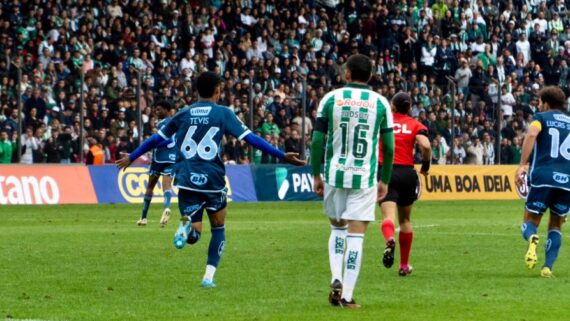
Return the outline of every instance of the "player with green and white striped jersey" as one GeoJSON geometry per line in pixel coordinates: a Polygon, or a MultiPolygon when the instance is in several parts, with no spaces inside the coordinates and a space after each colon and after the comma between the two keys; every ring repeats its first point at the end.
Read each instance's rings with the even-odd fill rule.
{"type": "Polygon", "coordinates": [[[376,172],[378,157],[378,141],[381,129],[389,129],[393,127],[390,105],[386,98],[371,90],[365,85],[349,84],[343,88],[335,90],[327,94],[321,101],[318,111],[318,117],[328,120],[328,125],[326,150],[324,174],[325,182],[337,188],[365,189],[376,185],[376,172]]]}
{"type": "Polygon", "coordinates": [[[393,120],[389,103],[386,98],[371,90],[367,84],[371,74],[372,64],[368,57],[357,54],[348,58],[345,74],[346,86],[328,93],[320,102],[312,143],[311,154],[315,192],[320,196],[324,196],[324,210],[329,218],[331,226],[331,234],[329,240],[329,261],[332,274],[331,291],[329,297],[331,304],[351,308],[359,307],[351,297],[358,277],[362,256],[363,239],[369,222],[375,220],[375,203],[386,195],[391,176],[394,153],[394,135],[392,130],[393,120]],[[382,139],[382,150],[384,158],[380,182],[377,181],[378,139],[382,139]],[[324,182],[321,176],[321,162],[325,151],[324,182]]]}

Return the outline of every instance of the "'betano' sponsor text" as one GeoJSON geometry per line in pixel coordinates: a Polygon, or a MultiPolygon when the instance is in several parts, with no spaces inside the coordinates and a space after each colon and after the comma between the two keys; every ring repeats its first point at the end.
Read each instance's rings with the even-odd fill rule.
{"type": "Polygon", "coordinates": [[[49,176],[43,176],[39,178],[32,176],[0,176],[0,204],[4,205],[8,204],[13,205],[30,205],[35,204],[39,205],[44,204],[58,204],[60,197],[60,192],[59,187],[55,179],[49,176]]]}

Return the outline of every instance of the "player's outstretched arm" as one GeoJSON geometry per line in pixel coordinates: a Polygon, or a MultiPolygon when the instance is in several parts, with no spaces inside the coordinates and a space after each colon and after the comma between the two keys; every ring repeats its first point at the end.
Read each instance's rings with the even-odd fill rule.
{"type": "Polygon", "coordinates": [[[517,186],[520,186],[524,184],[523,175],[526,170],[526,165],[528,164],[530,156],[534,147],[537,137],[541,130],[541,123],[535,120],[531,124],[525,137],[522,146],[521,157],[519,167],[516,172],[515,176],[517,186]]]}
{"type": "Polygon", "coordinates": [[[145,153],[157,147],[158,145],[167,140],[159,134],[155,134],[143,142],[137,149],[130,154],[123,154],[122,158],[116,161],[116,165],[121,169],[125,169],[131,165],[134,160],[135,160],[145,153]]]}
{"type": "Polygon", "coordinates": [[[420,149],[422,156],[422,166],[420,170],[420,173],[426,177],[429,173],[430,166],[431,162],[431,146],[428,137],[422,134],[420,134],[416,136],[416,142],[418,145],[420,149]]]}
{"type": "Polygon", "coordinates": [[[276,157],[283,159],[288,163],[297,166],[301,166],[306,164],[306,161],[302,160],[298,158],[299,154],[297,153],[284,153],[280,150],[274,147],[258,136],[252,133],[248,133],[243,139],[248,143],[264,152],[276,157]]]}

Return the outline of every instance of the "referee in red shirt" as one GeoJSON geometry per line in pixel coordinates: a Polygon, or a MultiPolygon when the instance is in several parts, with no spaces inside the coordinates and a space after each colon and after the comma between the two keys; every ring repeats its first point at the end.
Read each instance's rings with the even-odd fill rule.
{"type": "MultiPolygon", "coordinates": [[[[400,259],[399,274],[404,277],[412,272],[412,268],[408,263],[413,237],[413,233],[410,218],[413,204],[418,198],[419,178],[414,167],[414,147],[416,142],[421,150],[422,160],[421,174],[428,175],[430,165],[431,151],[427,128],[418,121],[408,115],[411,109],[411,98],[406,92],[399,92],[393,97],[391,102],[394,121],[395,151],[393,172],[386,197],[380,203],[383,221],[380,229],[386,241],[386,246],[383,256],[383,263],[386,268],[390,268],[394,264],[395,244],[394,234],[395,230],[395,217],[397,211],[400,228],[399,241],[401,254],[400,259]]],[[[380,145],[379,167],[382,165],[383,158],[380,145]]]]}

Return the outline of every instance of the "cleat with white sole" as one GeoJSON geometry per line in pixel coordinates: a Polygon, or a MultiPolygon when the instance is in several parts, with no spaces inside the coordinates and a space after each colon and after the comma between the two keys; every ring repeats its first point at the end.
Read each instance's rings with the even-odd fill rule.
{"type": "Polygon", "coordinates": [[[148,222],[146,218],[142,218],[138,220],[137,223],[138,226],[146,226],[148,222]]]}
{"type": "Polygon", "coordinates": [[[160,226],[164,228],[168,222],[170,218],[171,214],[171,210],[167,208],[167,209],[164,210],[160,220],[160,226]]]}
{"type": "Polygon", "coordinates": [[[204,279],[201,283],[201,287],[207,289],[211,288],[215,288],[216,287],[216,283],[212,280],[204,279]]]}

